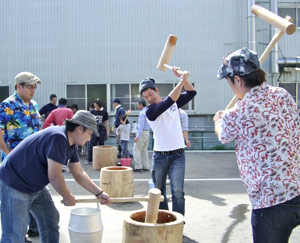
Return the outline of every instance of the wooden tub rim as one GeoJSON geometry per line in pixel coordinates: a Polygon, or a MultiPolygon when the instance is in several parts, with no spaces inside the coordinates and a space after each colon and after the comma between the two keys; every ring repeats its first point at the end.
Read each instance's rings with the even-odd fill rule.
{"type": "Polygon", "coordinates": [[[166,223],[150,223],[140,222],[132,219],[131,217],[132,215],[141,212],[145,212],[146,214],[146,210],[140,210],[134,212],[125,218],[124,221],[127,222],[127,223],[135,226],[156,227],[170,226],[177,225],[184,222],[184,218],[183,215],[177,212],[166,210],[160,210],[157,212],[164,212],[168,214],[171,214],[177,218],[175,219],[177,220],[166,223]]]}
{"type": "Polygon", "coordinates": [[[102,170],[105,171],[115,172],[116,170],[117,172],[124,171],[131,171],[132,169],[131,167],[121,166],[109,166],[105,167],[102,167],[101,170],[102,172],[102,170]]]}

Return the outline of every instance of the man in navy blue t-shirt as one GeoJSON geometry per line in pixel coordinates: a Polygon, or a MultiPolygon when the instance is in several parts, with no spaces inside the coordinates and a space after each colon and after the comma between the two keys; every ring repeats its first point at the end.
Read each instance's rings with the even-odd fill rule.
{"type": "Polygon", "coordinates": [[[48,189],[46,186],[50,182],[54,188],[63,198],[62,202],[67,206],[72,206],[76,204],[75,198],[69,191],[66,185],[62,171],[62,165],[68,165],[73,176],[78,183],[84,188],[95,195],[99,199],[101,204],[110,204],[109,196],[98,187],[83,170],[79,161],[77,145],[82,146],[90,139],[93,132],[98,135],[96,119],[90,112],[81,110],[76,113],[72,119],[66,120],[66,126],[53,126],[25,138],[7,157],[3,162],[0,168],[0,178],[2,181],[2,200],[1,209],[2,231],[2,242],[23,242],[25,237],[27,228],[29,211],[33,214],[37,222],[42,242],[59,242],[59,214],[55,206],[48,189]]]}

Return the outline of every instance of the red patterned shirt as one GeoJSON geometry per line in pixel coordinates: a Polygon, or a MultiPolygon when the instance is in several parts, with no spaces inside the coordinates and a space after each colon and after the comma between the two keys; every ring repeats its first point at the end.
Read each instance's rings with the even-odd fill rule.
{"type": "Polygon", "coordinates": [[[216,124],[216,129],[221,143],[226,143],[236,139],[236,149],[237,161],[242,180],[247,190],[253,209],[265,208],[285,202],[299,195],[300,195],[300,160],[299,156],[300,142],[300,131],[299,116],[295,102],[289,93],[284,89],[263,84],[263,85],[254,87],[247,92],[243,99],[236,104],[232,109],[227,110],[216,124]]]}

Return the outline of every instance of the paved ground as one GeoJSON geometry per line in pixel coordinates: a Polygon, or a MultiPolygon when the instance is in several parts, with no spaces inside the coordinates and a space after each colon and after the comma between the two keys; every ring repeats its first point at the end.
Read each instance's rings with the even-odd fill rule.
{"type": "MultiPolygon", "coordinates": [[[[187,157],[185,186],[186,198],[186,210],[183,242],[188,243],[200,242],[211,243],[227,243],[252,242],[250,219],[250,215],[251,207],[244,188],[240,180],[234,153],[230,152],[186,152],[186,159],[187,157]]],[[[107,243],[117,243],[122,242],[122,233],[123,219],[137,210],[146,210],[146,203],[122,203],[109,206],[101,206],[101,214],[104,227],[102,242],[107,243]]],[[[59,209],[61,216],[60,228],[61,234],[61,243],[69,243],[68,226],[71,209],[81,207],[96,207],[96,204],[79,204],[74,207],[65,207],[60,202],[61,199],[51,187],[58,210],[59,209]]],[[[150,178],[150,172],[134,172],[134,176],[135,196],[143,196],[147,195],[149,187],[148,182],[150,178]]],[[[68,173],[64,174],[71,192],[78,197],[91,197],[91,195],[83,190],[76,182],[72,181],[72,176],[68,173]]],[[[92,178],[99,184],[99,171],[92,170],[90,165],[84,165],[84,160],[82,160],[83,167],[92,178]]],[[[300,241],[300,226],[293,233],[289,243],[295,243],[300,241]]],[[[34,243],[39,242],[39,238],[31,238],[34,243]]]]}

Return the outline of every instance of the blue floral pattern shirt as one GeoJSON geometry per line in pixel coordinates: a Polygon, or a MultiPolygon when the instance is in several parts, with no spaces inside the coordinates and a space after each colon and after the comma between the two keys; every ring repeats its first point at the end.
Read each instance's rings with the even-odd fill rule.
{"type": "MultiPolygon", "coordinates": [[[[8,148],[13,149],[25,138],[30,135],[38,131],[39,131],[41,125],[40,120],[40,116],[38,111],[38,107],[37,103],[32,99],[29,103],[29,107],[25,104],[18,94],[15,91],[15,93],[3,101],[0,105],[0,127],[3,133],[3,138],[8,148]]],[[[3,161],[6,156],[2,151],[1,157],[3,161]]]]}

